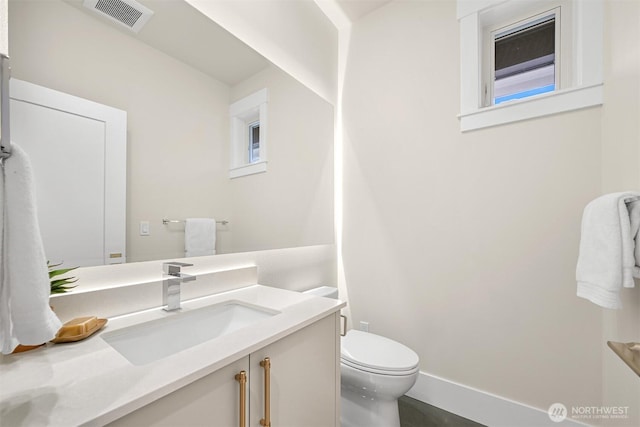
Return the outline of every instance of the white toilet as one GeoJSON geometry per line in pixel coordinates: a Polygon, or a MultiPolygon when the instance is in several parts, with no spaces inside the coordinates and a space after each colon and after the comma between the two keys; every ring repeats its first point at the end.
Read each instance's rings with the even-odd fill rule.
{"type": "MultiPolygon", "coordinates": [[[[341,417],[342,427],[399,427],[398,398],[405,394],[415,383],[419,374],[419,356],[412,350],[396,341],[374,334],[351,329],[341,341],[341,417]]],[[[338,292],[336,288],[324,286],[304,292],[330,298],[338,298],[338,292]]]]}

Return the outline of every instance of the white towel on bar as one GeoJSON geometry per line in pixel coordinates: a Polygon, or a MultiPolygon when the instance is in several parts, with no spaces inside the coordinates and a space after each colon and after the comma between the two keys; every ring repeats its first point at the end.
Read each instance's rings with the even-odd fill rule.
{"type": "Polygon", "coordinates": [[[0,195],[2,200],[3,222],[2,232],[3,242],[0,258],[1,271],[0,278],[0,342],[2,354],[10,354],[18,344],[31,345],[42,344],[54,338],[62,323],[49,307],[50,287],[46,258],[38,224],[34,181],[30,162],[25,152],[13,143],[11,158],[5,159],[2,172],[4,182],[0,182],[0,195]]]}
{"type": "Polygon", "coordinates": [[[640,227],[640,208],[635,205],[640,198],[640,192],[622,192],[604,195],[590,202],[585,208],[582,221],[580,248],[576,270],[577,288],[577,295],[605,308],[618,309],[622,307],[619,293],[622,287],[634,287],[634,277],[640,277],[640,268],[637,264],[640,259],[637,245],[638,227],[640,227]]]}
{"type": "Polygon", "coordinates": [[[185,251],[186,257],[213,255],[215,254],[216,230],[216,221],[212,218],[186,218],[185,233],[185,251]]]}
{"type": "Polygon", "coordinates": [[[634,277],[640,277],[640,198],[627,203],[628,211],[629,209],[631,234],[634,240],[635,246],[635,251],[634,256],[635,260],[634,273],[634,277]]]}

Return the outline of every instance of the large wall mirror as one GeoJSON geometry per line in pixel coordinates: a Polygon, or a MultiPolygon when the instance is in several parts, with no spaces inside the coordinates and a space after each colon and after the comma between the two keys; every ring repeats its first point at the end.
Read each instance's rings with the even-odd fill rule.
{"type": "MultiPolygon", "coordinates": [[[[9,0],[9,46],[12,62],[12,77],[122,110],[127,113],[126,208],[126,261],[131,262],[184,257],[184,222],[163,224],[163,219],[180,221],[190,218],[214,218],[228,223],[216,229],[216,253],[221,254],[333,243],[333,106],[247,46],[182,0],[137,0],[155,13],[137,33],[95,14],[83,6],[83,0],[9,0]],[[268,90],[268,171],[230,178],[230,105],[263,89],[268,90]],[[148,233],[142,233],[141,224],[147,223],[148,233]]],[[[39,213],[59,218],[75,206],[66,203],[58,209],[39,213]]],[[[72,225],[61,231],[62,235],[74,236],[80,228],[72,225]]],[[[79,163],[86,161],[79,153],[69,152],[68,157],[79,163]]],[[[53,261],[70,262],[62,255],[53,261]]]]}

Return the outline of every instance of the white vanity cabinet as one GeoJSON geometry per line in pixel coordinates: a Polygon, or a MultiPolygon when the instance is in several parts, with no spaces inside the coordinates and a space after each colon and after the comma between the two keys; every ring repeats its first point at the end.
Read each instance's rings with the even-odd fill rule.
{"type": "Polygon", "coordinates": [[[265,410],[264,369],[259,365],[267,356],[270,361],[270,419],[272,427],[314,427],[339,426],[339,416],[338,405],[340,389],[339,340],[339,316],[334,314],[251,354],[250,359],[250,410],[248,426],[261,426],[260,421],[264,416],[265,410]]]}
{"type": "Polygon", "coordinates": [[[145,426],[210,426],[233,427],[238,426],[239,404],[238,383],[234,378],[235,374],[243,370],[248,371],[249,357],[245,357],[233,363],[131,413],[113,422],[108,426],[128,426],[132,427],[145,426]]]}
{"type": "Polygon", "coordinates": [[[247,378],[245,398],[246,410],[244,427],[270,425],[274,427],[314,427],[339,426],[339,394],[340,390],[339,353],[339,317],[337,313],[333,313],[308,326],[256,351],[241,359],[113,422],[111,426],[198,426],[202,425],[226,427],[242,426],[240,418],[240,383],[235,379],[238,373],[245,371],[247,378]],[[259,363],[269,359],[270,367],[268,377],[265,368],[259,363]]]}

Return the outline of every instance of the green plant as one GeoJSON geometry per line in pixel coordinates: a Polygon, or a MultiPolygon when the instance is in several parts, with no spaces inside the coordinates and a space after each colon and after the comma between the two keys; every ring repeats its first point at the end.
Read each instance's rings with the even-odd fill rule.
{"type": "Polygon", "coordinates": [[[78,268],[78,267],[69,268],[61,269],[54,269],[62,264],[51,264],[47,260],[47,265],[49,273],[50,284],[51,290],[51,294],[59,294],[69,292],[71,289],[76,287],[77,285],[71,286],[69,285],[79,280],[75,277],[70,277],[60,278],[58,277],[78,268]]]}

